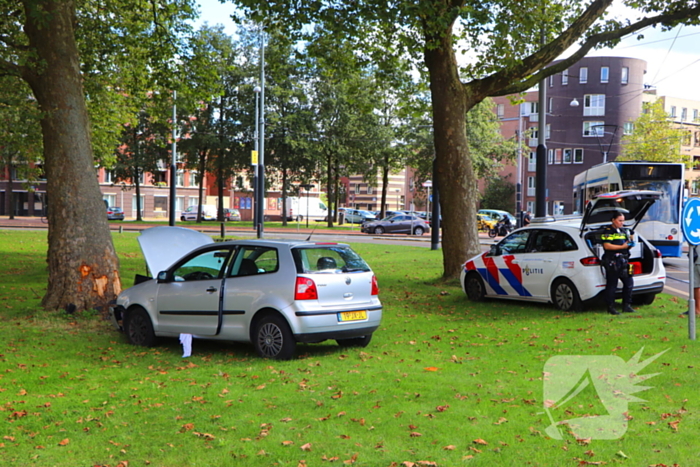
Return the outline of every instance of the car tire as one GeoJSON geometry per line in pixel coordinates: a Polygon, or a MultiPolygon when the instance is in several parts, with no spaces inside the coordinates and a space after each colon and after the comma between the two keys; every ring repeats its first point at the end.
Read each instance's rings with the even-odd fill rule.
{"type": "Polygon", "coordinates": [[[414,235],[422,236],[424,232],[424,229],[421,227],[416,227],[414,230],[414,235]]]}
{"type": "Polygon", "coordinates": [[[642,294],[633,296],[632,299],[632,304],[637,305],[650,305],[654,302],[656,295],[657,294],[652,293],[648,293],[646,294],[642,294]]]}
{"type": "Polygon", "coordinates": [[[253,337],[254,348],[260,357],[281,360],[288,360],[292,358],[295,350],[296,344],[290,328],[285,319],[280,314],[268,314],[260,319],[256,325],[253,337]]]}
{"type": "Polygon", "coordinates": [[[374,234],[383,234],[385,231],[383,227],[382,227],[379,226],[374,228],[374,234]]]}
{"type": "Polygon", "coordinates": [[[551,299],[555,306],[560,310],[568,312],[577,312],[582,310],[582,305],[578,291],[572,282],[567,279],[557,279],[552,286],[551,295],[551,299]]]}
{"type": "Polygon", "coordinates": [[[185,221],[187,219],[183,216],[181,216],[180,220],[183,221],[185,221]]]}
{"type": "Polygon", "coordinates": [[[484,300],[485,296],[485,286],[483,280],[480,275],[476,272],[470,272],[465,278],[465,291],[467,296],[471,301],[480,302],[484,300]]]}
{"type": "Polygon", "coordinates": [[[372,334],[364,336],[355,338],[341,339],[336,339],[337,344],[341,347],[350,347],[365,348],[370,342],[372,338],[372,334]]]}
{"type": "Polygon", "coordinates": [[[488,234],[489,237],[491,238],[495,238],[497,236],[497,232],[495,228],[491,228],[493,229],[489,229],[488,234]]]}
{"type": "Polygon", "coordinates": [[[124,322],[124,331],[130,344],[141,346],[150,347],[155,344],[156,336],[155,336],[152,322],[146,310],[141,307],[133,307],[127,311],[124,322]]]}

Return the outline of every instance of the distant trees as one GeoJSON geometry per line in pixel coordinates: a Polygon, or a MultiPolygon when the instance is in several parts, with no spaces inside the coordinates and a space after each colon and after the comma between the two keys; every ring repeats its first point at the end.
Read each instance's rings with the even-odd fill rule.
{"type": "Polygon", "coordinates": [[[657,100],[656,102],[643,104],[643,112],[634,123],[634,128],[631,134],[623,137],[622,153],[616,160],[642,160],[664,162],[682,162],[688,164],[693,161],[686,160],[681,152],[681,146],[684,136],[684,130],[675,127],[673,122],[665,111],[662,100],[657,100]]]}

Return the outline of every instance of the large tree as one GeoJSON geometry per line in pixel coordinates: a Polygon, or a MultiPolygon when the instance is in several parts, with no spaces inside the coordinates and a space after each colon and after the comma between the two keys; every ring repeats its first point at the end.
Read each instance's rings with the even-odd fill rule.
{"type": "Polygon", "coordinates": [[[640,19],[603,19],[613,0],[595,0],[584,2],[565,0],[503,0],[487,2],[470,0],[397,0],[361,0],[345,3],[316,0],[236,0],[251,16],[280,24],[286,24],[302,32],[305,24],[320,24],[344,40],[350,35],[381,63],[387,50],[374,46],[380,34],[398,33],[397,48],[389,53],[407,53],[422,60],[430,82],[436,159],[435,180],[439,188],[445,234],[442,238],[444,277],[457,277],[464,259],[480,251],[476,222],[477,198],[474,167],[469,155],[465,121],[467,111],[487,97],[522,92],[548,76],[565,70],[596,46],[613,43],[624,36],[656,24],[670,27],[682,22],[697,22],[700,6],[697,1],[681,2],[670,0],[628,0],[624,3],[644,12],[640,19]],[[461,52],[468,52],[474,60],[468,65],[460,68],[457,58],[461,52]],[[551,63],[579,41],[576,52],[556,64],[551,63]],[[369,25],[376,32],[357,34],[368,30],[369,25]]]}
{"type": "MultiPolygon", "coordinates": [[[[146,48],[157,43],[146,39],[152,37],[165,38],[158,49],[139,56],[148,57],[149,63],[142,62],[142,70],[151,69],[176,43],[167,39],[174,31],[173,25],[190,10],[186,1],[153,0],[149,3],[130,0],[119,0],[108,4],[85,1],[78,4],[73,0],[10,0],[3,3],[0,9],[0,44],[0,72],[22,78],[29,85],[42,113],[41,124],[44,153],[44,165],[47,182],[49,234],[48,263],[49,282],[42,304],[46,310],[103,308],[121,289],[118,259],[112,243],[101,194],[97,181],[84,83],[96,83],[101,77],[118,75],[117,56],[130,58],[119,63],[139,63],[132,55],[133,47],[146,48]],[[81,48],[85,53],[81,60],[81,48]]],[[[111,82],[111,92],[128,92],[114,87],[111,82]]],[[[118,132],[113,133],[115,144],[118,132]]],[[[103,80],[101,89],[108,85],[103,80]]]]}

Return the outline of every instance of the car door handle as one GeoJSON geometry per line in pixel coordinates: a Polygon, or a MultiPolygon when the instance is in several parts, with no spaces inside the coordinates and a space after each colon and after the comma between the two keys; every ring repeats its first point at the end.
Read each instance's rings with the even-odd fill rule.
{"type": "Polygon", "coordinates": [[[215,287],[211,286],[206,289],[206,292],[211,293],[213,293],[217,291],[217,289],[215,287]]]}

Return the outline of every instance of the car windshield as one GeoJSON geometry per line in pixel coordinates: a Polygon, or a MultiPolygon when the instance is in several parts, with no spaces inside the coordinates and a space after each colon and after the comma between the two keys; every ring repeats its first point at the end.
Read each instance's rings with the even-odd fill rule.
{"type": "Polygon", "coordinates": [[[298,273],[309,273],[324,272],[328,273],[345,272],[366,272],[371,270],[366,262],[355,252],[350,247],[332,246],[323,246],[325,247],[297,248],[293,249],[293,254],[295,261],[296,268],[298,273]]]}

